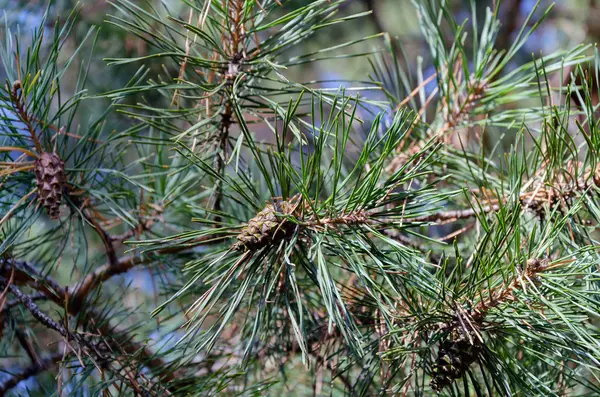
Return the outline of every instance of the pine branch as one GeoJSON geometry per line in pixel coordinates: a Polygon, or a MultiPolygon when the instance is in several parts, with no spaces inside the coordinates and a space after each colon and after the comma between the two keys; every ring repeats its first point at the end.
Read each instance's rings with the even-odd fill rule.
{"type": "MultiPolygon", "coordinates": [[[[10,264],[19,273],[16,279],[30,280],[32,286],[44,293],[61,308],[66,308],[72,317],[83,313],[87,319],[102,318],[101,314],[94,309],[85,307],[82,302],[76,302],[72,305],[66,289],[61,288],[52,278],[41,276],[29,263],[13,261],[5,261],[5,265],[10,264]]],[[[177,375],[169,371],[164,371],[168,366],[161,358],[150,351],[148,347],[135,341],[127,332],[107,322],[104,322],[96,328],[100,334],[115,340],[120,340],[117,346],[119,350],[123,350],[127,354],[138,357],[139,362],[151,369],[159,378],[166,382],[171,382],[177,379],[177,375]]],[[[55,330],[65,337],[68,337],[67,330],[42,313],[32,300],[13,286],[9,286],[11,292],[17,291],[17,297],[41,323],[55,330]]],[[[135,261],[125,261],[122,263],[128,263],[130,267],[124,266],[123,271],[132,267],[135,261]]],[[[108,274],[112,275],[116,274],[110,272],[104,277],[108,278],[108,274]]]]}
{"type": "MultiPolygon", "coordinates": [[[[48,300],[49,299],[47,295],[41,292],[36,292],[36,293],[29,296],[32,301],[44,300],[48,300]]],[[[14,300],[7,301],[4,307],[4,310],[8,310],[12,308],[21,304],[19,300],[17,299],[12,299],[14,300]]]]}
{"type": "MultiPolygon", "coordinates": [[[[594,174],[591,169],[587,169],[584,176],[573,182],[560,182],[553,185],[538,183],[537,187],[531,188],[527,191],[522,192],[519,196],[519,201],[522,207],[531,209],[537,212],[541,211],[544,204],[548,204],[550,208],[560,203],[582,194],[590,193],[592,188],[596,187],[600,189],[600,177],[597,170],[594,174]]],[[[431,222],[437,224],[442,224],[476,217],[498,211],[502,208],[502,206],[509,202],[509,198],[499,199],[484,199],[490,204],[477,208],[473,208],[458,210],[442,211],[417,217],[407,218],[407,221],[414,222],[431,222]]]]}
{"type": "MultiPolygon", "coordinates": [[[[227,15],[225,23],[229,26],[221,38],[228,58],[227,70],[224,76],[224,86],[223,99],[225,103],[224,107],[218,127],[217,146],[215,157],[215,171],[221,177],[223,176],[227,159],[228,145],[230,134],[230,129],[233,122],[233,109],[231,101],[233,85],[236,81],[241,71],[242,66],[241,63],[246,56],[247,51],[243,45],[244,31],[243,10],[244,6],[244,2],[240,0],[234,0],[227,8],[227,15]]],[[[222,181],[220,179],[215,182],[214,200],[213,209],[218,213],[222,208],[222,181]]],[[[217,223],[221,221],[220,215],[214,218],[217,223]]]]}
{"type": "MultiPolygon", "coordinates": [[[[80,282],[67,289],[63,288],[55,281],[49,277],[40,275],[31,264],[22,261],[8,260],[4,261],[4,272],[8,271],[7,266],[15,269],[17,274],[16,279],[22,282],[28,282],[34,288],[61,308],[67,308],[70,315],[75,316],[83,314],[89,319],[100,318],[100,313],[84,305],[86,297],[98,285],[116,275],[124,273],[139,265],[152,262],[152,258],[142,259],[138,256],[131,255],[119,259],[114,263],[109,262],[98,268],[80,282]]],[[[128,354],[140,356],[140,362],[155,371],[163,381],[170,382],[177,379],[176,373],[167,372],[163,375],[163,369],[167,368],[166,363],[144,346],[136,342],[124,331],[107,323],[103,323],[98,329],[99,333],[113,339],[117,338],[126,342],[120,344],[120,348],[128,354]]],[[[45,325],[65,336],[66,330],[43,313],[33,302],[32,298],[20,293],[17,297],[19,302],[24,303],[34,316],[45,325]]],[[[163,255],[193,248],[195,245],[218,242],[219,238],[209,236],[199,239],[187,247],[166,248],[157,253],[163,255]]],[[[12,293],[14,286],[9,286],[12,293]]],[[[42,299],[38,295],[37,299],[42,299]]]]}
{"type": "Polygon", "coordinates": [[[6,279],[0,278],[0,286],[3,288],[7,286],[12,294],[17,298],[42,325],[57,332],[61,335],[68,341],[74,340],[79,344],[88,348],[97,355],[100,359],[104,359],[104,356],[98,351],[96,347],[77,334],[70,333],[61,325],[55,321],[40,309],[29,296],[23,293],[19,288],[12,284],[9,284],[6,279]]]}
{"type": "Polygon", "coordinates": [[[13,84],[11,88],[9,89],[10,93],[10,98],[14,107],[15,107],[15,112],[22,122],[26,125],[32,140],[36,148],[38,155],[44,152],[43,148],[37,135],[36,130],[31,117],[27,111],[21,81],[17,80],[13,84]]]}
{"type": "Polygon", "coordinates": [[[69,305],[73,307],[73,310],[78,310],[84,304],[85,299],[92,290],[103,282],[108,280],[113,276],[125,273],[139,265],[146,264],[156,261],[156,256],[171,254],[189,250],[197,246],[207,244],[215,244],[225,239],[226,237],[217,237],[209,235],[195,240],[183,247],[175,247],[162,249],[144,259],[139,256],[131,255],[120,258],[113,263],[109,262],[95,269],[94,272],[86,276],[83,280],[72,287],[68,289],[73,292],[69,299],[69,305]]]}
{"type": "Polygon", "coordinates": [[[479,210],[473,208],[461,210],[442,211],[435,213],[412,218],[410,218],[410,221],[415,222],[432,222],[438,224],[453,222],[459,220],[467,219],[499,210],[501,206],[494,204],[496,205],[486,206],[479,210]]]}
{"type": "Polygon", "coordinates": [[[527,261],[526,265],[522,273],[509,283],[498,287],[489,292],[487,299],[482,299],[473,310],[474,315],[473,317],[476,322],[481,322],[490,310],[506,302],[514,299],[515,290],[520,289],[526,283],[533,282],[539,273],[546,271],[550,265],[550,259],[532,259],[527,261]]]}

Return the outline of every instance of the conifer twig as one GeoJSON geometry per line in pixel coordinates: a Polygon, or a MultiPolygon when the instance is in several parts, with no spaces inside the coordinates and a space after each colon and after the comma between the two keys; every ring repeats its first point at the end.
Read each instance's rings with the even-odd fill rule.
{"type": "Polygon", "coordinates": [[[42,153],[43,149],[39,139],[37,135],[35,127],[32,122],[30,116],[27,111],[23,94],[22,88],[22,84],[20,80],[16,80],[9,91],[10,93],[10,98],[15,108],[15,112],[24,124],[26,125],[32,140],[35,146],[38,153],[42,153]]]}
{"type": "Polygon", "coordinates": [[[12,284],[8,284],[7,280],[0,278],[0,286],[5,287],[7,284],[10,291],[29,311],[41,324],[57,332],[69,341],[70,340],[74,340],[83,345],[97,352],[96,348],[76,334],[69,333],[62,325],[58,323],[40,309],[38,305],[34,303],[32,299],[21,291],[19,288],[12,284]]]}
{"type": "MultiPolygon", "coordinates": [[[[120,343],[120,348],[128,354],[136,354],[140,356],[138,360],[150,369],[161,378],[166,381],[171,381],[176,379],[176,374],[169,372],[163,373],[163,369],[166,368],[166,363],[159,357],[150,351],[148,347],[136,342],[123,330],[104,321],[98,328],[102,335],[110,335],[114,338],[117,337],[125,342],[120,343]]],[[[55,303],[62,308],[67,308],[69,314],[74,316],[79,315],[82,305],[67,304],[68,294],[60,285],[50,278],[41,276],[33,267],[25,262],[20,262],[19,261],[5,261],[5,265],[9,262],[16,270],[19,274],[17,279],[31,280],[31,285],[35,288],[40,290],[44,293],[55,303]],[[30,276],[30,274],[34,275],[35,279],[30,276]]],[[[17,297],[21,302],[25,304],[42,323],[62,334],[66,335],[67,331],[61,325],[45,317],[31,299],[26,297],[21,293],[17,297]]],[[[86,308],[84,314],[90,318],[100,318],[101,314],[96,312],[94,308],[86,308]]]]}

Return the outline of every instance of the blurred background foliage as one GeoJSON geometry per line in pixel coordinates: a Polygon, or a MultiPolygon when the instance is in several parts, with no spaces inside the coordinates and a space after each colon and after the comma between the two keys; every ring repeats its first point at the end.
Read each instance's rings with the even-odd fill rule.
{"type": "MultiPolygon", "coordinates": [[[[75,50],[92,26],[100,26],[90,66],[87,88],[90,93],[97,94],[123,88],[138,69],[138,65],[129,64],[107,67],[103,59],[147,56],[151,50],[144,41],[128,32],[106,22],[106,15],[116,13],[108,0],[54,0],[50,6],[50,12],[46,22],[48,29],[57,19],[64,21],[77,6],[81,8],[67,47],[60,54],[66,59],[70,58],[69,49],[75,50]]],[[[355,0],[344,3],[340,12],[350,15],[364,11],[373,10],[366,18],[355,19],[318,33],[302,43],[302,48],[294,48],[299,54],[327,47],[335,43],[355,40],[380,32],[388,32],[392,39],[391,45],[399,57],[407,60],[416,81],[417,65],[422,62],[425,79],[434,73],[427,45],[420,31],[416,9],[410,0],[355,0]]],[[[513,59],[506,71],[530,61],[536,56],[574,47],[579,44],[597,42],[600,37],[600,0],[540,0],[536,13],[529,23],[531,27],[549,7],[554,5],[542,26],[537,29],[513,59]]],[[[322,85],[336,88],[343,84],[343,80],[365,81],[372,69],[366,56],[340,60],[330,59],[320,62],[310,62],[294,69],[290,78],[296,81],[308,81],[313,80],[330,81],[322,85]]],[[[21,37],[25,47],[27,33],[39,25],[46,10],[47,2],[43,0],[0,0],[0,8],[8,26],[21,37]]],[[[503,0],[499,18],[503,25],[495,47],[499,50],[507,49],[530,13],[538,2],[534,0],[503,0]]],[[[132,2],[146,8],[159,6],[162,2],[177,14],[178,8],[182,19],[186,19],[183,2],[166,0],[133,0],[132,2]]],[[[467,20],[471,12],[469,0],[449,0],[448,4],[457,21],[467,20]]],[[[351,52],[360,53],[385,50],[384,39],[361,41],[352,48],[351,52]]],[[[99,99],[96,103],[88,101],[82,105],[88,109],[80,114],[92,119],[106,108],[107,102],[99,99]]],[[[151,70],[150,75],[158,75],[163,65],[159,59],[154,58],[144,64],[151,70]]],[[[127,118],[110,117],[110,127],[120,130],[131,121],[127,118]]],[[[496,0],[476,0],[477,12],[483,14],[487,7],[495,7],[496,0]]],[[[291,9],[310,3],[310,0],[298,0],[286,3],[285,7],[291,9]]],[[[81,54],[88,55],[94,42],[88,39],[81,54]]],[[[76,79],[67,77],[62,88],[68,92],[70,83],[74,84],[76,79]]],[[[136,103],[136,97],[128,97],[127,102],[136,103]]],[[[6,77],[0,72],[0,80],[4,81],[6,77]]],[[[87,120],[76,120],[84,126],[87,120]]],[[[152,103],[152,98],[145,97],[146,102],[152,103]]],[[[77,73],[77,67],[72,67],[72,73],[77,73]]],[[[339,54],[350,51],[343,48],[339,54]]]]}

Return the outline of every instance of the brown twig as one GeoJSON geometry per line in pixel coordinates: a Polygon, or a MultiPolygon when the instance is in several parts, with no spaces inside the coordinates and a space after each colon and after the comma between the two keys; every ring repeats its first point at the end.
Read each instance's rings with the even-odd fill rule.
{"type": "MultiPolygon", "coordinates": [[[[66,289],[62,287],[50,277],[40,275],[33,266],[24,261],[8,260],[4,264],[15,269],[21,281],[27,283],[61,307],[65,307],[67,301],[70,314],[77,315],[82,307],[88,294],[98,285],[116,275],[125,273],[139,265],[149,263],[155,260],[153,257],[149,256],[143,260],[140,256],[129,255],[119,259],[114,263],[109,262],[97,268],[94,272],[89,274],[81,281],[66,289]],[[74,292],[67,294],[66,290],[74,292]]],[[[188,250],[199,245],[206,244],[217,243],[229,237],[223,236],[217,237],[211,236],[204,236],[183,247],[175,247],[167,248],[157,251],[156,255],[180,252],[188,250]]],[[[9,271],[8,267],[4,272],[9,271]]]]}
{"type": "MultiPolygon", "coordinates": [[[[227,145],[229,137],[229,132],[232,121],[232,111],[231,104],[228,99],[224,112],[221,116],[221,121],[219,127],[218,146],[215,158],[215,171],[221,178],[224,174],[227,154],[227,145]]],[[[214,199],[213,209],[216,213],[222,210],[222,182],[220,179],[215,182],[214,199]]],[[[221,218],[218,214],[214,219],[217,224],[221,222],[221,218]]]]}
{"type": "MultiPolygon", "coordinates": [[[[116,275],[125,273],[139,265],[149,263],[155,260],[152,256],[145,259],[134,255],[130,255],[117,260],[114,264],[109,262],[99,267],[92,273],[88,275],[80,282],[68,290],[74,291],[68,302],[73,310],[78,310],[84,302],[90,291],[100,284],[116,275]]],[[[221,237],[205,236],[183,247],[177,247],[167,248],[157,251],[155,255],[160,255],[188,250],[198,245],[216,243],[229,237],[221,237]]]]}
{"type": "MultiPolygon", "coordinates": [[[[244,13],[244,1],[240,0],[226,0],[223,5],[227,12],[225,33],[221,37],[224,50],[228,58],[227,68],[223,76],[225,82],[222,99],[224,106],[219,124],[216,139],[217,148],[214,163],[216,172],[219,176],[223,176],[227,159],[228,143],[230,132],[230,128],[234,121],[233,119],[234,113],[231,98],[231,90],[235,81],[241,73],[241,61],[247,56],[244,41],[245,36],[244,13]]],[[[217,179],[212,197],[214,201],[212,207],[217,214],[215,218],[216,223],[220,223],[221,219],[218,213],[222,208],[222,181],[217,179]]]]}
{"type": "Polygon", "coordinates": [[[492,290],[489,295],[487,300],[483,300],[477,305],[473,311],[473,319],[477,322],[482,321],[486,314],[492,309],[507,301],[514,299],[514,292],[518,289],[522,288],[523,283],[527,281],[531,282],[540,273],[548,269],[550,262],[548,259],[532,259],[527,262],[522,274],[516,277],[508,284],[504,284],[492,290]]]}
{"type": "Polygon", "coordinates": [[[494,204],[495,205],[485,206],[478,210],[472,208],[461,210],[456,210],[442,211],[435,213],[407,219],[407,221],[414,222],[433,222],[439,224],[453,222],[459,220],[472,218],[479,215],[497,211],[500,209],[500,205],[494,204]]]}
{"type": "Polygon", "coordinates": [[[335,217],[328,217],[318,218],[314,215],[302,222],[302,226],[317,230],[325,229],[323,230],[334,229],[343,226],[361,225],[369,223],[369,212],[362,210],[358,210],[353,212],[337,214],[335,217]]]}
{"type": "MultiPolygon", "coordinates": [[[[583,177],[573,182],[567,183],[559,183],[555,186],[548,187],[543,185],[538,185],[534,190],[522,192],[519,197],[520,205],[538,212],[545,203],[552,206],[560,202],[571,198],[578,194],[584,194],[593,186],[600,188],[600,173],[588,170],[583,177]]],[[[477,209],[473,208],[458,210],[443,211],[421,216],[406,219],[406,221],[413,222],[433,222],[439,224],[447,223],[471,218],[500,210],[502,203],[507,203],[509,199],[493,200],[488,199],[489,204],[477,209]]]]}
{"type": "Polygon", "coordinates": [[[44,326],[57,332],[64,337],[65,341],[71,348],[76,355],[78,353],[70,345],[69,341],[76,341],[80,347],[85,347],[89,354],[91,354],[103,361],[105,360],[104,354],[100,352],[96,346],[78,334],[69,332],[65,327],[58,323],[45,313],[30,299],[28,295],[24,294],[19,288],[14,285],[8,284],[7,280],[0,278],[0,285],[7,285],[11,292],[29,311],[36,320],[44,326]]]}
{"type": "Polygon", "coordinates": [[[106,230],[104,230],[94,216],[90,216],[87,208],[82,208],[81,213],[86,221],[88,221],[93,227],[95,231],[99,236],[104,244],[105,250],[110,266],[118,266],[118,261],[116,249],[114,245],[114,240],[106,230]]]}
{"type": "Polygon", "coordinates": [[[32,122],[31,118],[27,111],[24,96],[23,98],[22,84],[20,80],[16,80],[13,84],[10,90],[10,98],[12,103],[15,108],[15,112],[21,121],[25,124],[38,153],[42,153],[43,149],[39,139],[37,135],[35,127],[32,122]]]}
{"type": "MultiPolygon", "coordinates": [[[[443,78],[448,73],[453,73],[456,77],[451,81],[455,82],[456,87],[452,90],[448,87],[452,94],[447,97],[443,96],[440,101],[440,111],[443,116],[443,124],[436,130],[432,130],[428,133],[437,140],[443,142],[448,143],[456,128],[467,121],[472,110],[480,101],[487,89],[487,81],[475,79],[466,82],[462,85],[462,74],[461,63],[465,62],[461,57],[453,62],[453,69],[450,64],[444,66],[440,72],[432,75],[425,81],[415,88],[403,102],[407,101],[421,89],[427,81],[439,75],[443,78]],[[448,98],[450,98],[451,103],[448,103],[448,98]]],[[[399,154],[390,163],[387,168],[387,172],[394,173],[405,164],[407,155],[400,151],[405,148],[402,142],[397,148],[399,154]]],[[[422,106],[418,113],[419,117],[414,120],[413,127],[420,118],[424,111],[433,100],[439,87],[436,87],[422,106]]],[[[421,150],[420,146],[423,145],[423,142],[413,144],[410,149],[413,153],[421,150]]]]}

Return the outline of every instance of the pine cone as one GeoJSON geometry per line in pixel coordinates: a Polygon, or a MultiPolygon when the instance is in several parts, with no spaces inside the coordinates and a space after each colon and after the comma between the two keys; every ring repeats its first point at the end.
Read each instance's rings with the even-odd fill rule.
{"type": "Polygon", "coordinates": [[[59,208],[61,203],[64,185],[66,179],[64,169],[64,162],[54,153],[45,152],[41,154],[35,162],[35,166],[34,170],[40,203],[46,210],[51,219],[57,219],[59,215],[59,208]]]}
{"type": "Polygon", "coordinates": [[[234,245],[234,249],[238,249],[257,250],[269,244],[274,243],[289,235],[293,232],[295,225],[289,222],[283,217],[277,215],[278,213],[287,215],[291,215],[299,206],[293,202],[298,201],[294,198],[289,201],[276,201],[272,204],[267,204],[265,208],[258,213],[255,217],[250,220],[245,228],[241,230],[240,234],[237,236],[238,242],[234,245]]]}
{"type": "Polygon", "coordinates": [[[457,379],[461,378],[468,369],[471,364],[477,360],[478,356],[482,349],[480,341],[474,334],[471,339],[460,329],[454,329],[440,344],[431,385],[432,389],[439,392],[445,387],[450,385],[457,379]]]}

